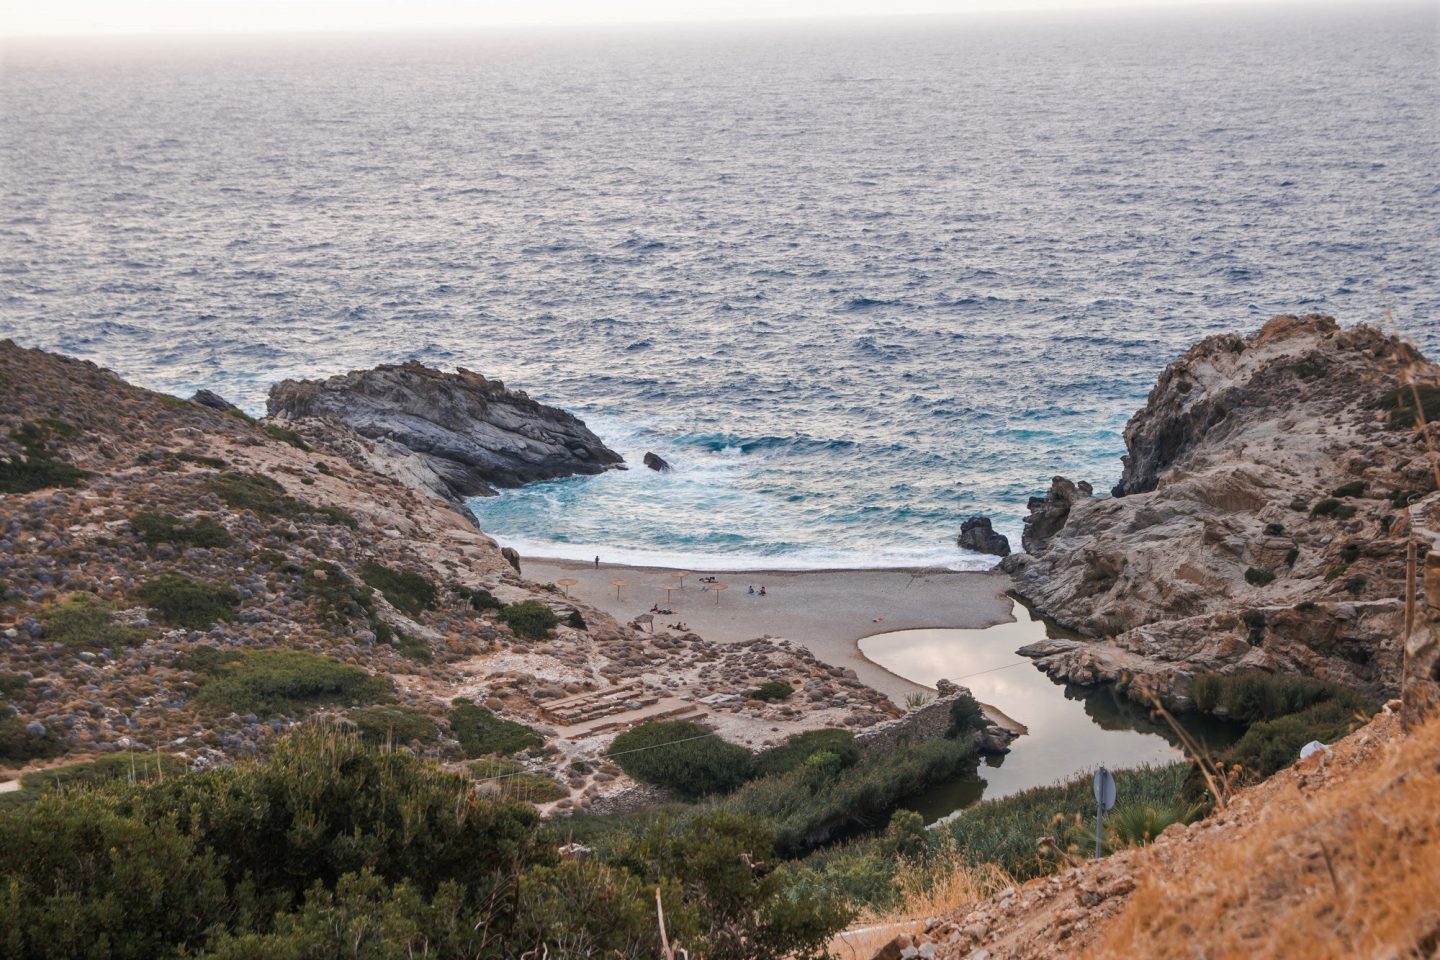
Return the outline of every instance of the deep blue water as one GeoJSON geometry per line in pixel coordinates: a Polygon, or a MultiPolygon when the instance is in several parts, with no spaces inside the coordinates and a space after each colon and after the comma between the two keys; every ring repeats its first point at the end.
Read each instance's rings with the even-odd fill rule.
{"type": "Polygon", "coordinates": [[[725,565],[975,564],[952,545],[963,517],[986,511],[1013,537],[1026,499],[1058,472],[1106,486],[1118,475],[1122,427],[1167,361],[1204,334],[1253,328],[1277,312],[1329,311],[1345,322],[1384,322],[1440,354],[1435,6],[1145,14],[419,38],[5,46],[0,92],[0,336],[93,359],[147,386],[183,394],[208,385],[258,413],[269,383],[409,358],[473,368],[578,412],[638,469],[516,491],[476,506],[486,528],[530,553],[725,565]],[[638,468],[647,448],[677,465],[666,477],[638,468]]]}

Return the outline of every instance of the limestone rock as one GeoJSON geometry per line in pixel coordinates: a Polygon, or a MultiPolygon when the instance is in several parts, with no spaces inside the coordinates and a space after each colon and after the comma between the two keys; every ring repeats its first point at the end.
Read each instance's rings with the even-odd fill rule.
{"type": "Polygon", "coordinates": [[[213,409],[225,412],[239,409],[235,405],[217,394],[207,389],[200,389],[190,398],[191,402],[213,409]]]}

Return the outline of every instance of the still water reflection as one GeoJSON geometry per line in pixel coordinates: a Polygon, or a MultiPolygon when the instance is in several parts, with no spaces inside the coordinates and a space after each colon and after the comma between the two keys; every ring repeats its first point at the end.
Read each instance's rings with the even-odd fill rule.
{"type": "MultiPolygon", "coordinates": [[[[1103,765],[1113,769],[1147,763],[1167,763],[1184,758],[1169,727],[1152,720],[1144,709],[1106,687],[1083,687],[1053,681],[1015,649],[1060,633],[1017,603],[1013,612],[1018,620],[979,630],[949,629],[907,630],[876,635],[859,641],[864,656],[905,679],[932,687],[943,677],[969,687],[976,698],[1025,725],[1029,732],[1014,742],[1008,756],[984,759],[973,774],[939,786],[904,804],[934,821],[982,798],[997,798],[1035,786],[1054,783],[1103,765]]],[[[1188,731],[1215,747],[1231,743],[1240,732],[1229,725],[1186,718],[1188,731]]]]}

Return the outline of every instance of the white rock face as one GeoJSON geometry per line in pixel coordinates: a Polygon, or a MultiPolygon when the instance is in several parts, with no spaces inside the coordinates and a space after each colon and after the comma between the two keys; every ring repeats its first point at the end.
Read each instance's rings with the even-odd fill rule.
{"type": "Polygon", "coordinates": [[[1183,704],[1193,674],[1249,667],[1306,673],[1383,693],[1397,688],[1400,667],[1400,598],[1408,529],[1403,504],[1436,486],[1421,437],[1394,411],[1398,375],[1409,369],[1436,372],[1414,349],[1367,326],[1343,330],[1330,317],[1277,317],[1253,335],[1208,337],[1170,365],[1126,429],[1127,453],[1122,479],[1109,497],[1092,497],[1059,477],[1047,497],[1032,499],[1024,553],[1004,561],[1021,591],[1049,616],[1097,642],[1047,654],[1039,661],[1055,675],[1083,682],[1114,680],[1126,674],[1147,676],[1165,698],[1183,704]]]}

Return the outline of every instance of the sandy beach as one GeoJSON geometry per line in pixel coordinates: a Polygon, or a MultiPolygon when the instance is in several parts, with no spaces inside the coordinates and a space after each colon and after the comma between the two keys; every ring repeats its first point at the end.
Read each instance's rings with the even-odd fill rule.
{"type": "Polygon", "coordinates": [[[854,669],[862,681],[898,701],[923,688],[893,674],[864,658],[856,643],[864,637],[896,630],[945,627],[980,628],[1011,620],[1012,603],[1004,594],[1011,581],[1002,573],[887,570],[778,571],[731,572],[712,574],[728,587],[718,595],[699,579],[712,575],[698,570],[685,577],[683,590],[668,569],[568,561],[525,558],[523,575],[539,584],[573,577],[572,595],[626,622],[657,604],[675,614],[655,616],[656,629],[680,620],[701,637],[726,644],[768,635],[801,643],[823,662],[854,669]],[[612,579],[628,581],[618,594],[612,579]],[[668,598],[662,584],[678,584],[668,598]],[[763,585],[767,596],[757,595],[763,585]]]}

